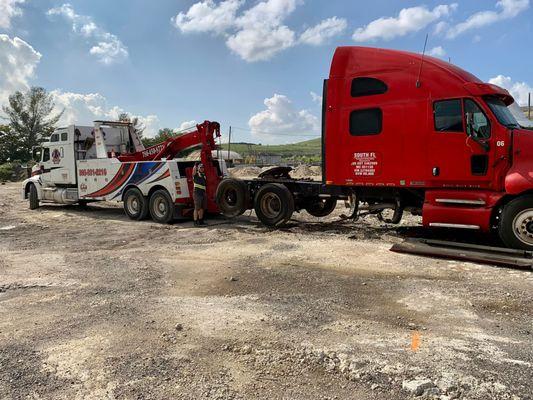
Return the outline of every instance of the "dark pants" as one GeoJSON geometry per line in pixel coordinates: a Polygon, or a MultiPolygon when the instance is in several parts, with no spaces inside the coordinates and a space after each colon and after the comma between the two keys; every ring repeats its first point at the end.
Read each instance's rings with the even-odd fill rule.
{"type": "Polygon", "coordinates": [[[204,211],[207,207],[207,197],[205,191],[201,190],[197,190],[195,189],[193,193],[194,206],[195,210],[199,210],[204,209],[204,211]]]}

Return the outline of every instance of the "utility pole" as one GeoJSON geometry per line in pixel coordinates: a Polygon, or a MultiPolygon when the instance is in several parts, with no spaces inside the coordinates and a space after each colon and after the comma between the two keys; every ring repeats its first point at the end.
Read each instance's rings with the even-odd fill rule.
{"type": "Polygon", "coordinates": [[[229,130],[229,134],[228,151],[228,161],[230,160],[230,156],[231,140],[232,128],[230,125],[229,130]]]}
{"type": "Polygon", "coordinates": [[[527,98],[527,116],[530,120],[531,118],[531,92],[529,92],[527,98]]]}

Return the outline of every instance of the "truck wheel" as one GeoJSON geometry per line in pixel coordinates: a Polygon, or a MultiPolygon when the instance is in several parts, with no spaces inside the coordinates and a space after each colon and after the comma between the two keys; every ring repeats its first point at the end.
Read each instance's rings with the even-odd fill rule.
{"type": "Polygon", "coordinates": [[[156,191],[151,195],[149,204],[149,208],[152,219],[156,222],[161,223],[168,223],[172,221],[174,214],[174,205],[170,196],[166,190],[161,189],[156,191]]]}
{"type": "Polygon", "coordinates": [[[123,207],[125,212],[131,220],[141,220],[146,218],[148,214],[148,206],[146,198],[142,194],[139,189],[135,188],[130,188],[125,192],[123,199],[123,207]]]}
{"type": "Polygon", "coordinates": [[[254,208],[258,218],[265,225],[271,227],[278,227],[283,225],[289,221],[294,211],[294,199],[287,187],[281,184],[267,184],[260,189],[256,195],[254,208]]]}
{"type": "Polygon", "coordinates": [[[29,209],[33,210],[38,208],[39,206],[38,192],[34,184],[30,184],[29,191],[29,209]]]}
{"type": "Polygon", "coordinates": [[[317,217],[324,217],[331,214],[335,209],[337,205],[337,198],[331,197],[330,198],[320,199],[310,205],[306,207],[306,211],[311,215],[317,217]]]}
{"type": "Polygon", "coordinates": [[[505,205],[502,211],[499,226],[499,236],[507,247],[533,251],[533,196],[524,196],[515,199],[505,205]]]}
{"type": "Polygon", "coordinates": [[[235,179],[225,179],[220,182],[216,192],[216,202],[220,209],[220,212],[225,216],[231,218],[241,215],[246,211],[249,202],[248,193],[248,189],[246,183],[243,181],[235,179]]]}

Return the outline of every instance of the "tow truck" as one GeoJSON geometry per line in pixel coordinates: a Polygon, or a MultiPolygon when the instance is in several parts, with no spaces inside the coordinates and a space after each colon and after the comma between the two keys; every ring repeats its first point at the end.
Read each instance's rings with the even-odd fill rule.
{"type": "Polygon", "coordinates": [[[508,108],[515,101],[509,92],[495,85],[484,83],[473,75],[448,62],[421,54],[385,49],[352,46],[338,48],[333,58],[329,78],[324,81],[322,116],[322,183],[291,179],[289,168],[278,168],[264,173],[254,180],[224,179],[219,185],[216,198],[222,214],[234,218],[249,209],[254,209],[259,219],[267,226],[278,227],[287,223],[295,211],[306,210],[312,215],[324,217],[334,210],[338,200],[344,200],[350,209],[349,217],[355,219],[363,212],[374,214],[387,222],[398,224],[406,211],[421,216],[425,227],[457,228],[485,232],[497,232],[507,247],[533,251],[533,133],[520,126],[508,108]]]}
{"type": "Polygon", "coordinates": [[[216,122],[206,121],[185,133],[148,148],[144,147],[137,132],[130,122],[95,121],[93,127],[72,125],[55,130],[47,141],[33,151],[38,162],[32,169],[31,177],[24,181],[22,191],[23,198],[28,200],[30,209],[37,209],[41,203],[82,204],[98,201],[121,201],[125,212],[131,219],[142,220],[150,216],[156,222],[167,223],[175,219],[191,217],[193,208],[192,189],[192,170],[195,162],[178,157],[182,152],[197,146],[201,147],[201,160],[205,167],[207,182],[208,212],[218,214],[219,210],[214,198],[217,185],[228,174],[224,159],[213,159],[212,152],[216,147],[216,138],[220,137],[220,125],[216,122]]]}

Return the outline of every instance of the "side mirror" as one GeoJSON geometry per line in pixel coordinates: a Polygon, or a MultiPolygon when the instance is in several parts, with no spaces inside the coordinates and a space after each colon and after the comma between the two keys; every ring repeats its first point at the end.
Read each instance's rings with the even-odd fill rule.
{"type": "Polygon", "coordinates": [[[467,112],[466,115],[466,132],[467,136],[472,137],[474,136],[474,120],[473,113],[469,112],[467,112]]]}
{"type": "Polygon", "coordinates": [[[32,159],[36,162],[40,162],[41,160],[41,156],[42,150],[41,152],[41,147],[33,147],[32,150],[32,159]]]}
{"type": "Polygon", "coordinates": [[[478,144],[482,147],[485,152],[489,152],[490,148],[490,144],[486,141],[482,139],[477,135],[476,136],[476,131],[474,127],[474,114],[467,111],[466,116],[466,133],[468,137],[469,137],[478,144]]]}

